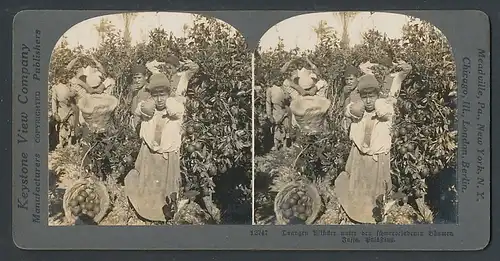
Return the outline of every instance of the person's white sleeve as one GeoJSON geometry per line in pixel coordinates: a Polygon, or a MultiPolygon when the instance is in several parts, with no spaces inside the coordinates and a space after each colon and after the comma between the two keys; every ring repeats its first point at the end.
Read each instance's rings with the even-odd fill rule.
{"type": "Polygon", "coordinates": [[[178,119],[182,117],[183,116],[185,112],[185,108],[182,102],[176,98],[168,98],[166,102],[166,106],[167,114],[171,117],[178,119]]]}
{"type": "Polygon", "coordinates": [[[377,116],[385,120],[387,120],[394,115],[394,107],[391,100],[387,99],[378,99],[375,103],[375,109],[377,116]]]}
{"type": "Polygon", "coordinates": [[[180,75],[179,81],[175,92],[176,96],[185,96],[185,94],[187,90],[189,82],[189,74],[186,72],[182,72],[180,75]]]}

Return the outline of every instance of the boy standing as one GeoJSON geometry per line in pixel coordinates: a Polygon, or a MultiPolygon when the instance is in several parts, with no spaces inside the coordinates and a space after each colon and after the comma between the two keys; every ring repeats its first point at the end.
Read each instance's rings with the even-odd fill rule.
{"type": "Polygon", "coordinates": [[[125,179],[125,191],[133,207],[141,217],[151,221],[167,221],[162,208],[167,204],[166,197],[175,193],[179,193],[181,186],[180,161],[181,137],[182,124],[185,110],[182,97],[172,96],[172,89],[170,83],[170,78],[163,74],[155,73],[151,77],[146,89],[152,95],[148,99],[139,103],[135,113],[142,118],[140,133],[142,142],[140,151],[135,163],[135,168],[129,172],[125,179]]]}

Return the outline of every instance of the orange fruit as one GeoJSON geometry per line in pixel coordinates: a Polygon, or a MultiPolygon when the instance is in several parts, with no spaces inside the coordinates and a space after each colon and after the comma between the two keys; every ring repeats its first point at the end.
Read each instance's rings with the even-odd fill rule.
{"type": "Polygon", "coordinates": [[[191,135],[192,134],[195,132],[194,128],[191,126],[190,126],[186,128],[186,133],[191,135]]]}
{"type": "Polygon", "coordinates": [[[283,211],[283,216],[288,219],[292,217],[293,215],[293,211],[290,209],[286,209],[288,210],[283,211]]]}
{"type": "Polygon", "coordinates": [[[356,102],[352,104],[350,108],[350,112],[353,116],[358,117],[362,117],[364,113],[365,109],[364,107],[364,103],[362,102],[356,102]]]}
{"type": "Polygon", "coordinates": [[[78,195],[75,199],[80,203],[86,202],[85,201],[85,197],[84,197],[80,195],[78,195]]]}
{"type": "Polygon", "coordinates": [[[128,156],[125,156],[124,160],[125,162],[130,164],[131,163],[133,162],[133,159],[131,155],[126,155],[128,156]]]}
{"type": "Polygon", "coordinates": [[[307,220],[307,218],[308,218],[306,214],[302,213],[298,215],[298,218],[302,220],[307,220]]]}
{"type": "Polygon", "coordinates": [[[199,151],[203,149],[203,144],[197,142],[194,146],[197,151],[199,151]]]}
{"type": "Polygon", "coordinates": [[[85,198],[89,195],[88,194],[85,190],[81,190],[83,191],[80,191],[79,195],[85,198]]]}
{"type": "Polygon", "coordinates": [[[208,170],[209,175],[211,176],[215,176],[217,173],[217,168],[215,166],[211,165],[208,170]]]}
{"type": "Polygon", "coordinates": [[[74,216],[78,216],[81,212],[81,209],[78,205],[73,207],[72,206],[71,211],[74,216]]]}
{"type": "Polygon", "coordinates": [[[194,146],[193,145],[189,145],[187,148],[187,151],[190,153],[192,153],[196,150],[194,146]]]}
{"type": "Polygon", "coordinates": [[[421,177],[424,178],[428,176],[430,172],[429,169],[430,168],[424,167],[420,172],[421,177]]]}
{"type": "Polygon", "coordinates": [[[92,211],[87,211],[87,214],[85,214],[91,218],[94,218],[96,215],[97,214],[92,211]]]}

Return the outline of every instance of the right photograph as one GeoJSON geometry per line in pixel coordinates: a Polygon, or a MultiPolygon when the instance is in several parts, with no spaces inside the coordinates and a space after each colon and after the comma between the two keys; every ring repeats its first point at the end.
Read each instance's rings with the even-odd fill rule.
{"type": "Polygon", "coordinates": [[[254,225],[304,225],[409,224],[457,223],[456,159],[457,151],[457,85],[455,60],[446,36],[435,26],[423,20],[400,14],[372,12],[326,12],[295,16],[276,24],[263,35],[255,54],[254,116],[254,225]]]}

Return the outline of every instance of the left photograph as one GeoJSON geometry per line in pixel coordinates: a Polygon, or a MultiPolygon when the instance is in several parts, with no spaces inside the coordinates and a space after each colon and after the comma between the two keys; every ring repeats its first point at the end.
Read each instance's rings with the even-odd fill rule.
{"type": "Polygon", "coordinates": [[[215,18],[186,13],[156,12],[139,12],[101,16],[86,20],[72,27],[59,39],[52,52],[49,71],[49,151],[48,155],[49,175],[49,226],[98,225],[108,226],[252,224],[252,194],[251,190],[252,168],[252,56],[242,35],[230,25],[215,18]]]}

